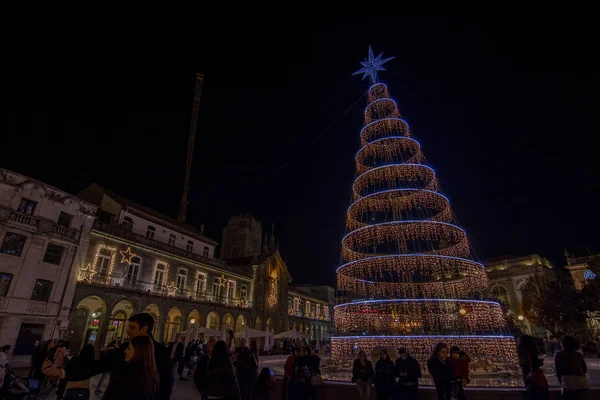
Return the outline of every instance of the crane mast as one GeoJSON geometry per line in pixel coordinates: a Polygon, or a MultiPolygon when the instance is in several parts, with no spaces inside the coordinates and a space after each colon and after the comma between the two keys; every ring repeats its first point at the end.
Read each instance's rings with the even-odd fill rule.
{"type": "Polygon", "coordinates": [[[182,222],[186,222],[188,199],[189,185],[190,179],[196,130],[197,128],[197,122],[200,100],[204,75],[197,72],[196,77],[196,82],[195,91],[189,137],[186,167],[185,176],[182,199],[181,200],[178,216],[178,220],[182,222]]]}

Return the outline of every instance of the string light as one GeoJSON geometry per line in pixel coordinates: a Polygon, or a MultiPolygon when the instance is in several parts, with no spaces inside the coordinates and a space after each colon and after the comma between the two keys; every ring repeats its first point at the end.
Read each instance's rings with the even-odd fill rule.
{"type": "Polygon", "coordinates": [[[218,283],[220,287],[224,287],[226,284],[227,280],[224,275],[223,273],[221,276],[222,277],[218,277],[219,283],[218,283]]]}
{"type": "Polygon", "coordinates": [[[270,290],[268,300],[267,298],[268,303],[271,308],[275,307],[277,305],[278,299],[277,285],[278,279],[276,270],[274,269],[271,274],[270,290]]]}
{"type": "MultiPolygon", "coordinates": [[[[107,250],[111,252],[111,257],[108,270],[108,277],[112,276],[112,274],[114,267],[116,251],[117,249],[114,247],[106,246],[108,245],[99,244],[96,249],[93,262],[92,264],[95,266],[94,270],[99,272],[102,273],[102,271],[97,268],[99,264],[97,264],[101,249],[102,250],[103,249],[107,250]]],[[[107,281],[107,285],[109,283],[108,279],[107,281]]]]}
{"type": "Polygon", "coordinates": [[[166,286],[168,293],[168,297],[175,297],[175,294],[178,289],[178,288],[173,280],[171,284],[171,285],[166,286]]]}
{"type": "Polygon", "coordinates": [[[410,127],[402,118],[395,101],[391,99],[386,84],[376,83],[369,88],[364,127],[360,133],[361,146],[355,158],[357,176],[353,185],[353,202],[348,209],[346,223],[347,232],[342,241],[341,257],[344,262],[337,270],[337,289],[344,291],[350,302],[334,307],[334,322],[339,335],[332,337],[332,359],[340,361],[356,354],[358,348],[369,353],[377,346],[406,347],[423,365],[438,341],[460,346],[474,359],[488,364],[505,365],[507,370],[516,368],[516,350],[513,337],[504,335],[508,332],[500,304],[493,301],[478,300],[488,287],[488,280],[482,265],[473,259],[466,232],[457,225],[448,199],[441,192],[434,170],[427,165],[419,143],[411,137],[410,127]]]}
{"type": "Polygon", "coordinates": [[[79,270],[78,277],[78,281],[87,281],[90,285],[92,282],[93,278],[96,273],[95,269],[92,267],[91,263],[88,263],[86,267],[81,266],[79,270]]]}
{"type": "MultiPolygon", "coordinates": [[[[165,285],[165,283],[168,279],[169,265],[168,263],[162,260],[157,259],[154,264],[153,271],[153,281],[154,281],[159,264],[164,266],[164,274],[163,279],[161,283],[163,285],[165,285]]],[[[160,283],[158,282],[154,282],[154,283],[158,285],[160,283]]]]}
{"type": "Polygon", "coordinates": [[[122,256],[121,263],[127,263],[129,266],[132,262],[132,258],[137,255],[136,254],[131,252],[131,248],[129,246],[126,251],[120,251],[120,252],[122,256]]]}

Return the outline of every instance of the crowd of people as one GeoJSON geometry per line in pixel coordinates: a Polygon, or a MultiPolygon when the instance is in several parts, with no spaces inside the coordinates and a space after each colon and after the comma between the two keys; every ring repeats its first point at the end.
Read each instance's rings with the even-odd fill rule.
{"type": "MultiPolygon", "coordinates": [[[[103,393],[103,399],[170,400],[175,378],[184,380],[192,378],[202,400],[269,400],[274,386],[273,372],[266,367],[259,371],[260,355],[258,343],[254,339],[247,343],[243,337],[237,343],[233,331],[228,331],[226,340],[200,338],[184,343],[179,333],[171,343],[157,343],[151,335],[155,320],[149,313],[138,313],[129,318],[127,329],[128,342],[111,341],[96,359],[93,345],[86,343],[76,357],[68,357],[69,341],[53,340],[37,344],[28,376],[38,382],[35,391],[51,385],[57,388],[57,399],[90,399],[90,377],[101,375],[95,389],[97,394],[103,393]]],[[[374,366],[363,349],[359,351],[352,370],[352,381],[356,386],[359,400],[370,400],[373,386],[377,400],[409,400],[418,398],[419,380],[422,376],[420,363],[404,348],[397,349],[397,358],[392,360],[389,351],[382,348],[374,366]]],[[[281,350],[288,354],[284,368],[282,400],[317,400],[318,387],[322,384],[320,351],[328,352],[328,343],[293,339],[281,341],[281,350]]],[[[427,369],[432,378],[439,400],[452,400],[465,399],[464,387],[470,383],[469,376],[471,357],[455,345],[450,347],[440,342],[435,346],[427,363],[427,369]]],[[[590,386],[587,377],[587,367],[579,341],[571,336],[565,336],[558,342],[551,343],[556,375],[561,386],[563,399],[590,399],[590,386]]],[[[550,345],[523,334],[518,341],[517,353],[528,398],[535,400],[549,400],[548,382],[542,369],[550,345]]],[[[0,347],[0,397],[6,394],[8,383],[8,358],[11,347],[0,347]]]]}

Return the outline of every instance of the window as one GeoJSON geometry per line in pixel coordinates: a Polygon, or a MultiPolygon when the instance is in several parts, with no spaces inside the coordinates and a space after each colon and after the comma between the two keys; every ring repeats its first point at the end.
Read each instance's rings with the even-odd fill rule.
{"type": "Polygon", "coordinates": [[[25,236],[10,232],[7,232],[1,247],[0,248],[0,253],[2,253],[15,256],[20,257],[26,241],[26,236],[25,236]]]}
{"type": "Polygon", "coordinates": [[[38,301],[48,302],[51,293],[53,282],[45,280],[37,279],[35,283],[31,297],[31,300],[38,301]]]}
{"type": "Polygon", "coordinates": [[[110,224],[112,221],[114,217],[114,215],[103,210],[99,210],[97,213],[98,220],[103,223],[106,224],[110,224]]]}
{"type": "Polygon", "coordinates": [[[316,308],[315,313],[317,318],[321,317],[320,316],[320,308],[321,308],[319,304],[316,304],[316,308]]]}
{"type": "Polygon", "coordinates": [[[61,211],[58,218],[57,225],[62,226],[60,227],[70,228],[73,217],[72,215],[65,213],[61,211]]]}
{"type": "Polygon", "coordinates": [[[150,238],[154,238],[156,230],[156,228],[154,226],[148,225],[146,233],[146,237],[150,238]]]}
{"type": "Polygon", "coordinates": [[[169,245],[175,246],[176,239],[176,235],[174,234],[170,234],[168,240],[169,245]]]}
{"type": "Polygon", "coordinates": [[[197,283],[196,292],[197,296],[201,296],[205,294],[206,290],[207,276],[205,273],[198,273],[197,283]]]}
{"type": "Polygon", "coordinates": [[[126,277],[126,281],[129,283],[133,283],[137,282],[141,265],[141,261],[142,262],[140,257],[133,257],[131,260],[131,264],[128,265],[127,270],[126,277]]]}
{"type": "Polygon", "coordinates": [[[299,312],[300,310],[300,299],[296,297],[294,299],[294,310],[295,312],[299,312]]]}
{"type": "Polygon", "coordinates": [[[64,249],[63,247],[49,242],[42,262],[56,265],[60,265],[61,260],[64,249]]]}
{"type": "Polygon", "coordinates": [[[247,300],[247,286],[248,285],[242,284],[240,288],[240,299],[243,300],[247,300]]]}
{"type": "Polygon", "coordinates": [[[510,305],[509,296],[507,289],[503,286],[499,285],[497,285],[492,288],[491,292],[491,296],[499,301],[502,305],[506,305],[506,306],[510,305]]]}
{"type": "Polygon", "coordinates": [[[233,299],[235,296],[236,282],[234,281],[228,281],[227,286],[227,296],[228,298],[233,299]]]}
{"type": "Polygon", "coordinates": [[[214,278],[213,281],[212,295],[215,297],[219,297],[220,295],[220,279],[218,278],[214,278]]]}
{"type": "Polygon", "coordinates": [[[22,323],[19,332],[15,345],[13,355],[30,355],[34,353],[35,349],[35,343],[41,341],[44,332],[45,326],[44,324],[34,324],[22,323]]]}
{"type": "Polygon", "coordinates": [[[122,224],[125,225],[133,225],[133,221],[131,217],[127,216],[126,215],[123,219],[122,224]]]}
{"type": "Polygon", "coordinates": [[[292,311],[293,309],[293,305],[292,298],[290,297],[288,297],[288,311],[292,311]]]}
{"type": "Polygon", "coordinates": [[[187,246],[187,251],[189,252],[193,252],[193,245],[194,247],[193,241],[189,240],[188,239],[187,246]]]}
{"type": "Polygon", "coordinates": [[[33,215],[35,209],[37,204],[37,202],[30,200],[26,198],[22,198],[17,209],[18,212],[21,213],[28,215],[33,215]]]}
{"type": "Polygon", "coordinates": [[[180,293],[181,293],[185,290],[187,278],[187,270],[183,268],[179,268],[178,270],[177,279],[177,287],[180,293]]]}
{"type": "Polygon", "coordinates": [[[306,301],[305,315],[306,314],[310,314],[311,306],[310,301],[306,301]]]}
{"type": "Polygon", "coordinates": [[[107,249],[103,248],[99,250],[97,262],[96,265],[96,271],[100,274],[106,274],[108,273],[108,269],[112,258],[112,251],[111,251],[107,249]]]}
{"type": "Polygon", "coordinates": [[[203,249],[203,256],[205,257],[209,257],[209,247],[205,246],[203,249]]]}
{"type": "Polygon", "coordinates": [[[5,297],[8,295],[8,291],[13,277],[13,274],[5,273],[0,273],[0,297],[5,297]]]}
{"type": "Polygon", "coordinates": [[[156,268],[154,276],[154,280],[153,282],[155,285],[162,286],[164,285],[165,279],[166,265],[161,263],[156,264],[156,268]]]}

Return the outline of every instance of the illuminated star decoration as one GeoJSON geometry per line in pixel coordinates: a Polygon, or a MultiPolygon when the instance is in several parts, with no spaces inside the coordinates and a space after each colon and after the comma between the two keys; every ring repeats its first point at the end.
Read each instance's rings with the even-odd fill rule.
{"type": "Polygon", "coordinates": [[[386,70],[382,65],[395,57],[392,57],[381,59],[383,53],[381,53],[376,57],[374,56],[370,45],[369,50],[368,59],[359,63],[364,67],[359,70],[353,73],[353,75],[358,75],[362,73],[364,74],[362,78],[363,81],[368,75],[372,84],[375,84],[378,80],[377,71],[384,71],[386,70]]]}
{"type": "Polygon", "coordinates": [[[132,262],[131,259],[135,256],[137,255],[133,253],[132,254],[130,246],[128,247],[126,251],[120,251],[122,258],[121,263],[122,263],[126,262],[129,266],[132,262]]]}
{"type": "Polygon", "coordinates": [[[219,282],[219,286],[224,287],[227,280],[224,276],[224,274],[222,274],[222,276],[218,278],[219,282]]]}
{"type": "Polygon", "coordinates": [[[584,278],[588,280],[592,280],[597,276],[590,270],[586,270],[584,273],[584,278]]]}
{"type": "Polygon", "coordinates": [[[171,285],[166,286],[166,287],[168,291],[168,297],[175,297],[175,293],[178,289],[177,285],[176,287],[174,280],[171,284],[171,285]]]}
{"type": "Polygon", "coordinates": [[[80,267],[80,269],[78,275],[78,281],[84,281],[84,280],[91,284],[93,278],[96,273],[96,272],[89,262],[86,267],[80,267]]]}

